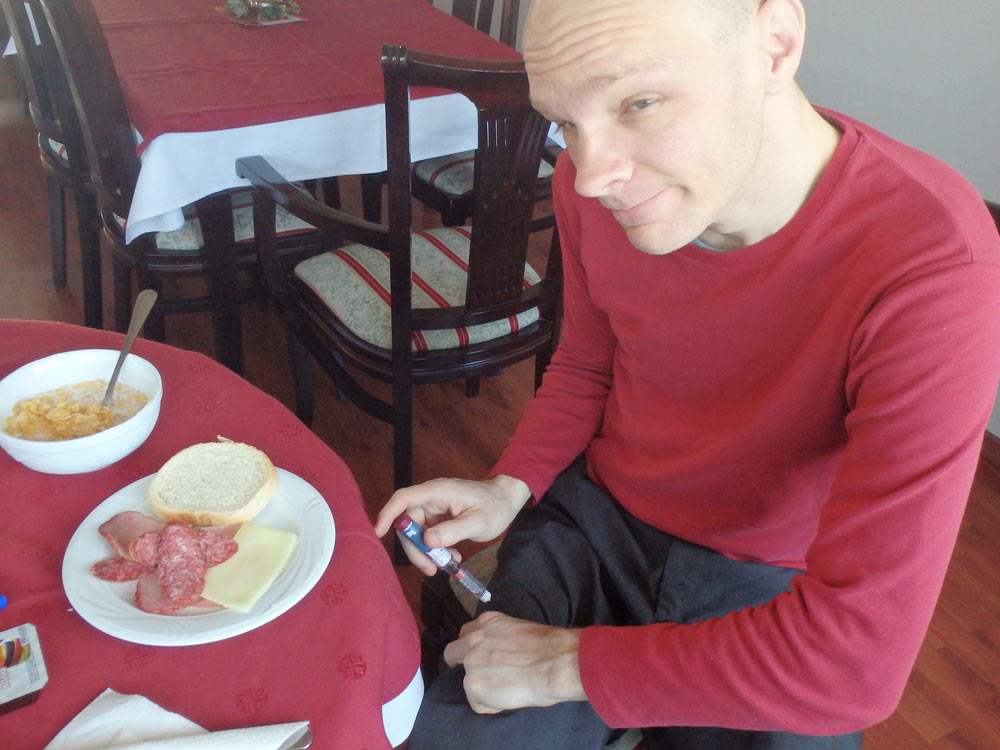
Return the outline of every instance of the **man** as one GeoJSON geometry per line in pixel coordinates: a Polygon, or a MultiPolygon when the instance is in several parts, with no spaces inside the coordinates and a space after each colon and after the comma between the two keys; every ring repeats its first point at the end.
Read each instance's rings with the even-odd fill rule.
{"type": "Polygon", "coordinates": [[[813,108],[793,80],[802,54],[805,22],[801,0],[534,0],[524,32],[524,55],[534,106],[562,128],[568,145],[553,182],[565,267],[565,323],[560,346],[514,437],[487,481],[438,480],[396,492],[379,515],[376,530],[383,535],[403,510],[428,527],[424,538],[434,547],[495,538],[513,522],[501,548],[492,608],[467,626],[444,654],[453,667],[430,686],[410,748],[601,748],[617,727],[645,727],[647,748],[860,748],[860,730],[894,711],[928,625],[958,530],[1000,373],[1000,241],[976,192],[949,168],[843,115],[813,108]]]}

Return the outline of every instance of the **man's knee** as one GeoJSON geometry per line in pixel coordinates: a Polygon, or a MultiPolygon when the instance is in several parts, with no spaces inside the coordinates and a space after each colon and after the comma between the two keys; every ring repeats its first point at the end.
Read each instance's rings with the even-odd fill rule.
{"type": "Polygon", "coordinates": [[[477,714],[469,707],[463,687],[464,668],[456,667],[443,672],[429,687],[422,703],[408,745],[409,750],[446,750],[466,748],[482,750],[599,750],[604,747],[611,731],[587,702],[569,702],[543,708],[526,708],[494,714],[477,714]]]}

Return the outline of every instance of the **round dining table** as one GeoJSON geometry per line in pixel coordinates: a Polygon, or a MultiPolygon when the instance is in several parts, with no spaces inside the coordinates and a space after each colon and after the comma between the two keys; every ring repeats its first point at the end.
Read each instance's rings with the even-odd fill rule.
{"type": "MultiPolygon", "coordinates": [[[[318,749],[373,750],[400,745],[408,735],[423,693],[418,629],[387,554],[366,515],[359,489],[343,460],[278,401],[206,356],[139,338],[132,351],[157,366],[164,386],[161,413],[149,438],[129,456],[101,470],[75,475],[44,474],[28,469],[0,451],[0,593],[8,602],[0,612],[0,632],[29,622],[35,629],[49,679],[34,702],[0,716],[0,746],[13,750],[41,750],[75,716],[106,689],[144,697],[212,731],[308,720],[318,749]],[[289,473],[315,490],[331,511],[335,529],[332,556],[309,591],[283,613],[242,633],[207,642],[156,644],[108,634],[76,612],[65,590],[62,562],[75,531],[93,510],[131,483],[154,474],[168,458],[191,444],[215,441],[219,435],[264,450],[281,473],[289,473]]],[[[0,379],[27,362],[58,352],[79,349],[119,349],[122,335],[56,322],[0,319],[0,379]]],[[[170,633],[170,615],[145,615],[170,633]]]]}

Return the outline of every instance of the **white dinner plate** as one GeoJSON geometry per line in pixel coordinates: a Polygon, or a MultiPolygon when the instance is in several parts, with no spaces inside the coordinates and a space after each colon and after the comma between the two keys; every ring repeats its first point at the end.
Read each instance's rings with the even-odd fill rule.
{"type": "Polygon", "coordinates": [[[154,516],[146,498],[147,487],[154,475],[137,480],[109,497],[88,515],[73,534],[64,557],[62,571],[63,586],[71,605],[84,620],[105,633],[130,642],[159,646],[193,645],[221,640],[247,632],[283,614],[305,596],[319,580],[331,559],[335,541],[335,523],[326,501],[309,483],[288,471],[277,468],[278,484],[275,496],[253,520],[257,523],[294,532],[298,537],[292,556],[283,572],[247,614],[231,610],[202,612],[190,607],[178,614],[166,615],[142,612],[134,603],[136,581],[116,583],[99,579],[89,572],[92,564],[112,554],[110,547],[98,530],[99,526],[119,512],[131,510],[154,516]]]}

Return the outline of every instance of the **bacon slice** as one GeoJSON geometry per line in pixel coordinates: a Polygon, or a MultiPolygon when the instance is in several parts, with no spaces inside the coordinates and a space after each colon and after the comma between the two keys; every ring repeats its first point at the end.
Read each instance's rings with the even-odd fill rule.
{"type": "Polygon", "coordinates": [[[125,511],[114,516],[100,526],[98,530],[108,542],[116,554],[125,558],[132,559],[130,548],[132,541],[144,534],[153,531],[158,531],[165,526],[164,522],[135,511],[125,511]]]}
{"type": "Polygon", "coordinates": [[[140,576],[137,583],[135,596],[136,604],[142,611],[158,614],[171,614],[182,608],[167,597],[160,583],[158,572],[154,570],[149,570],[140,576]]]}

